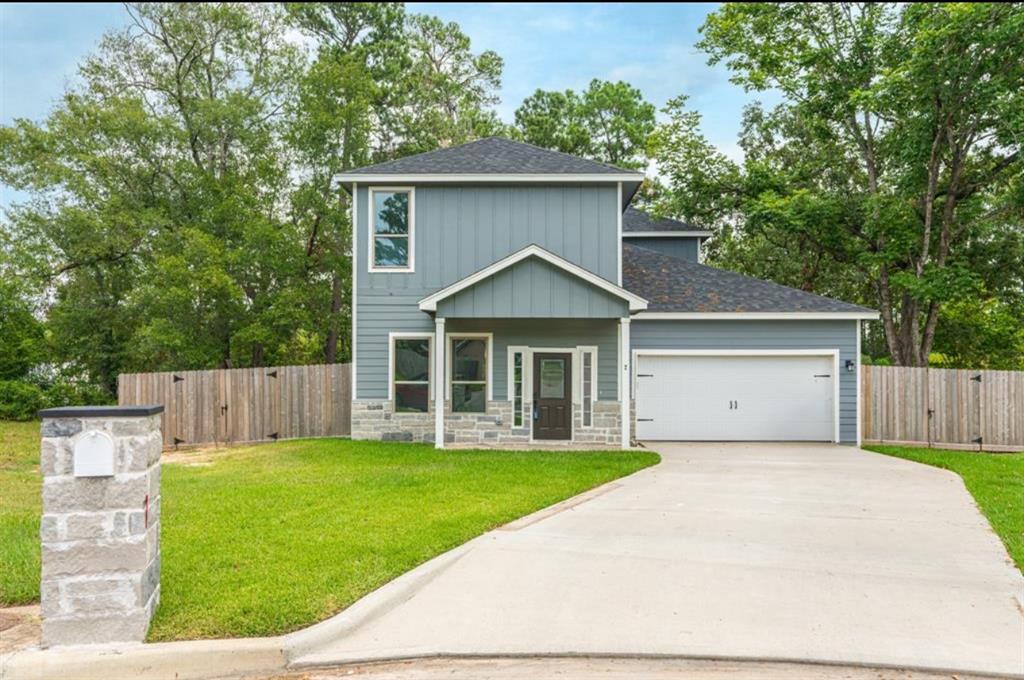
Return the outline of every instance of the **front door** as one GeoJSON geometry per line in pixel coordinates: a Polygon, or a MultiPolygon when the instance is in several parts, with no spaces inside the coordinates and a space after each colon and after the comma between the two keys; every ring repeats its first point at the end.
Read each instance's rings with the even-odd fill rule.
{"type": "Polygon", "coordinates": [[[571,353],[533,353],[533,438],[539,440],[570,440],[572,430],[571,353]]]}

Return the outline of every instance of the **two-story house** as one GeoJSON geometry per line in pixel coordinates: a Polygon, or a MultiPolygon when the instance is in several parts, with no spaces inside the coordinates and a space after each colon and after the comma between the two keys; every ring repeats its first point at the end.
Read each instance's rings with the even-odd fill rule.
{"type": "Polygon", "coordinates": [[[562,441],[578,445],[629,446],[633,440],[803,440],[857,443],[859,435],[859,344],[861,320],[877,317],[871,310],[700,264],[700,247],[710,233],[670,220],[655,221],[629,205],[644,175],[502,138],[491,138],[346,172],[341,181],[353,200],[353,437],[483,445],[562,441]]]}

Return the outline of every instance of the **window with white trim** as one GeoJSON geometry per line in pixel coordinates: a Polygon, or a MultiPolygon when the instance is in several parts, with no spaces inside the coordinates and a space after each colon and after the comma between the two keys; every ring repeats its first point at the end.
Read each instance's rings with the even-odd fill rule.
{"type": "Polygon", "coordinates": [[[482,337],[453,337],[451,343],[451,408],[453,412],[486,413],[488,371],[487,366],[488,340],[482,337]]]}
{"type": "Polygon", "coordinates": [[[593,425],[593,403],[596,398],[596,348],[580,348],[581,388],[580,392],[582,411],[582,425],[587,428],[593,425]]]}
{"type": "Polygon", "coordinates": [[[393,337],[392,342],[392,388],[394,408],[395,412],[428,412],[430,396],[431,339],[428,335],[420,337],[393,337]]]}
{"type": "Polygon", "coordinates": [[[413,271],[413,190],[408,188],[396,189],[371,188],[369,192],[370,228],[370,258],[369,267],[371,271],[413,271]]]}
{"type": "Polygon", "coordinates": [[[522,351],[514,351],[512,354],[512,368],[510,378],[512,388],[511,392],[513,411],[513,427],[523,427],[525,421],[524,412],[525,404],[524,400],[525,368],[525,353],[522,351]]]}

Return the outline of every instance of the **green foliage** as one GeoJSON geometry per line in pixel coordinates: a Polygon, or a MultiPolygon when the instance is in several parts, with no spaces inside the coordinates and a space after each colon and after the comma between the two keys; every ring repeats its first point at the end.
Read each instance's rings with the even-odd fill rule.
{"type": "MultiPolygon", "coordinates": [[[[1019,4],[810,4],[728,3],[707,17],[700,46],[731,69],[734,82],[754,90],[774,89],[784,94],[784,103],[769,112],[754,104],[745,111],[740,143],[745,159],[735,163],[714,149],[698,131],[699,118],[677,98],[666,107],[667,121],[651,136],[650,151],[664,175],[665,188],[656,199],[657,210],[712,225],[718,233],[709,250],[712,261],[729,268],[880,309],[882,318],[865,337],[868,352],[885,351],[896,364],[925,365],[934,349],[960,360],[982,360],[989,337],[1007,341],[1024,321],[1019,313],[1024,263],[1020,242],[1024,233],[1024,164],[1019,155],[1024,133],[1024,11],[1019,4]],[[997,325],[973,339],[955,329],[954,317],[997,325]],[[990,299],[1008,315],[984,312],[990,299]]],[[[1005,356],[1020,346],[1010,342],[999,363],[1021,363],[1005,356]]]]}
{"type": "Polygon", "coordinates": [[[1,264],[0,378],[21,378],[43,363],[114,392],[119,372],[343,361],[350,357],[351,224],[335,177],[350,167],[490,134],[498,126],[491,110],[503,65],[493,52],[475,53],[457,25],[407,13],[402,5],[361,3],[259,4],[151,3],[126,6],[131,25],[106,35],[94,53],[80,65],[79,78],[44,122],[20,120],[0,128],[0,181],[31,194],[32,199],[9,210],[0,227],[6,255],[1,264]],[[289,33],[298,27],[316,41],[313,59],[297,48],[289,33]]]}
{"type": "Polygon", "coordinates": [[[45,405],[45,397],[42,389],[35,385],[25,382],[9,380],[1,380],[0,385],[0,420],[25,421],[35,419],[37,412],[45,405]]]}
{"type": "Polygon", "coordinates": [[[644,100],[641,92],[627,83],[603,81],[595,79],[584,92],[578,94],[571,90],[560,92],[538,90],[524,101],[515,112],[515,134],[525,142],[627,168],[642,168],[646,165],[645,150],[646,139],[655,128],[655,107],[644,100]]]}

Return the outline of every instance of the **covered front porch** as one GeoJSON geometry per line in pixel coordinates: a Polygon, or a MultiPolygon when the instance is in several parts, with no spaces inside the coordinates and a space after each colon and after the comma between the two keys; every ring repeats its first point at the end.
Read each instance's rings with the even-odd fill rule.
{"type": "Polygon", "coordinates": [[[530,246],[419,301],[420,310],[434,315],[434,375],[445,375],[445,390],[434,390],[435,447],[443,448],[448,440],[479,438],[481,422],[495,425],[482,431],[484,440],[579,443],[630,446],[629,419],[629,315],[646,307],[645,300],[598,276],[537,246],[530,246]]]}

